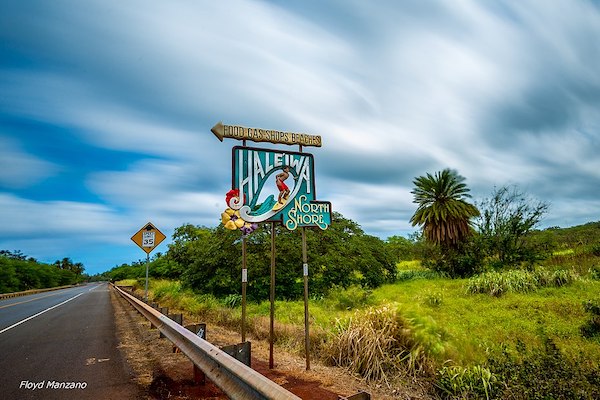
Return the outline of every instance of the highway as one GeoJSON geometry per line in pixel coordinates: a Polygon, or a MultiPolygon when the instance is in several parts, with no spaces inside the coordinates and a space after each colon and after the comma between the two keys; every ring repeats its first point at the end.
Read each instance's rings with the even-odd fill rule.
{"type": "Polygon", "coordinates": [[[104,283],[88,285],[8,299],[0,301],[0,400],[41,399],[137,399],[145,397],[132,379],[126,363],[118,349],[114,317],[108,285],[104,283]]]}

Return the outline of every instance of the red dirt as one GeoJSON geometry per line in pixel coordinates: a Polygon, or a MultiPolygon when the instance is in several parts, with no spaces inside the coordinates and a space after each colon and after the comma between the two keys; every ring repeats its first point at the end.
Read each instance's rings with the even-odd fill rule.
{"type": "Polygon", "coordinates": [[[277,383],[284,388],[305,400],[337,400],[339,395],[321,387],[321,383],[316,381],[306,380],[300,379],[292,376],[286,375],[274,369],[273,370],[269,369],[269,363],[253,358],[252,361],[252,368],[271,380],[277,383]]]}

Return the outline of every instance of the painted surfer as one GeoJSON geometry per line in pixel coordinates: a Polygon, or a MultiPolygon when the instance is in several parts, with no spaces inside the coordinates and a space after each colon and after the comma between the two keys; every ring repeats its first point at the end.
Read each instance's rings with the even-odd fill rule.
{"type": "Polygon", "coordinates": [[[284,166],[282,172],[276,175],[276,184],[279,191],[278,202],[283,205],[287,200],[290,193],[288,186],[284,182],[289,176],[289,170],[290,170],[289,166],[284,166]]]}

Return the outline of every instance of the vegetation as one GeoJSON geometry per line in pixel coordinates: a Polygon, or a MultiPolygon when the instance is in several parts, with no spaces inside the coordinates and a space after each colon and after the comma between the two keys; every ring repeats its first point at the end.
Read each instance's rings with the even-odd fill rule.
{"type": "Polygon", "coordinates": [[[500,296],[506,293],[527,293],[543,287],[560,287],[564,285],[569,284],[576,280],[580,279],[579,275],[572,270],[558,270],[550,272],[542,268],[539,268],[533,271],[519,270],[514,270],[503,272],[488,272],[472,278],[467,282],[467,291],[470,293],[485,293],[494,296],[500,296]]]}
{"type": "MultiPolygon", "coordinates": [[[[418,225],[422,227],[422,234],[420,250],[421,259],[434,270],[452,277],[466,277],[492,269],[520,266],[524,264],[531,266],[547,257],[549,245],[547,241],[527,240],[528,235],[541,220],[550,205],[532,199],[515,186],[504,186],[494,190],[490,198],[480,201],[477,207],[465,201],[470,197],[468,188],[464,182],[465,178],[448,168],[442,171],[418,177],[413,181],[415,187],[411,192],[418,207],[410,221],[413,226],[418,225]]],[[[388,242],[395,252],[410,248],[411,241],[392,237],[388,242]]],[[[415,254],[414,245],[412,251],[405,252],[415,254]]]]}
{"type": "Polygon", "coordinates": [[[83,274],[84,268],[82,263],[73,263],[69,258],[65,258],[50,265],[39,262],[33,258],[25,256],[19,251],[12,252],[7,250],[2,250],[0,253],[0,293],[4,293],[61,286],[74,284],[80,282],[84,279],[83,274]]]}
{"type": "MultiPolygon", "coordinates": [[[[334,213],[335,223],[326,231],[307,230],[308,257],[310,261],[309,286],[314,297],[324,297],[332,287],[344,289],[354,286],[369,288],[374,288],[395,279],[396,269],[391,251],[382,240],[364,233],[358,224],[334,213]]],[[[180,279],[184,287],[221,297],[239,294],[241,263],[241,238],[238,231],[231,231],[222,227],[210,228],[186,224],[176,229],[167,254],[154,257],[149,266],[149,275],[153,277],[180,279]]],[[[276,230],[277,241],[276,252],[277,299],[300,299],[303,293],[301,239],[300,232],[286,230],[278,226],[276,230]]],[[[248,295],[250,300],[261,301],[269,298],[271,252],[271,225],[264,225],[247,238],[247,264],[249,272],[248,295]]],[[[145,267],[141,262],[130,265],[124,264],[105,273],[104,277],[113,280],[144,277],[145,267]]]]}
{"type": "Polygon", "coordinates": [[[475,225],[481,238],[480,243],[483,247],[488,263],[494,268],[518,265],[523,262],[531,265],[547,256],[542,249],[538,248],[540,244],[533,241],[527,241],[526,236],[541,220],[548,209],[549,204],[531,199],[515,186],[509,187],[505,186],[494,190],[490,198],[483,200],[479,205],[482,214],[476,219],[475,225]]]}
{"type": "Polygon", "coordinates": [[[385,305],[358,312],[345,321],[338,321],[336,330],[328,342],[325,350],[326,358],[336,365],[345,367],[370,381],[384,382],[389,385],[391,380],[399,376],[412,377],[431,371],[432,366],[430,360],[438,355],[434,352],[443,353],[444,349],[437,331],[429,332],[418,325],[416,321],[404,315],[399,306],[385,305]]]}
{"type": "MultiPolygon", "coordinates": [[[[591,399],[599,397],[600,351],[598,344],[598,300],[590,300],[590,294],[600,291],[600,222],[566,229],[555,228],[535,230],[532,218],[526,229],[514,230],[517,246],[501,248],[508,254],[501,256],[492,233],[475,230],[461,242],[445,248],[428,240],[423,233],[405,239],[391,238],[384,242],[365,234],[356,223],[336,214],[336,223],[327,231],[309,232],[311,349],[314,357],[348,369],[371,381],[393,387],[407,380],[425,382],[435,396],[451,399],[480,398],[496,399],[561,398],[591,399]],[[448,268],[437,268],[442,258],[448,268]],[[535,257],[521,257],[529,252],[535,253],[535,257]]],[[[187,311],[205,321],[238,330],[241,322],[239,279],[241,245],[239,235],[222,229],[185,225],[177,229],[168,253],[153,257],[149,275],[173,280],[151,280],[151,297],[169,307],[187,311]]],[[[301,291],[300,240],[298,233],[277,230],[277,288],[275,342],[301,354],[303,350],[303,303],[299,299],[301,291]]],[[[269,326],[268,277],[270,258],[270,229],[267,225],[248,237],[249,294],[247,332],[256,339],[267,339],[269,326]]],[[[107,273],[115,277],[132,274],[134,278],[143,278],[143,262],[117,267],[107,273]]],[[[512,219],[517,226],[528,218],[522,213],[512,219]]],[[[133,280],[140,288],[144,281],[133,280]]]]}
{"type": "Polygon", "coordinates": [[[545,337],[542,346],[530,347],[518,340],[513,353],[506,346],[500,355],[492,355],[488,362],[495,376],[494,398],[502,399],[506,398],[527,399],[600,399],[600,369],[597,362],[592,363],[582,354],[577,360],[564,353],[552,338],[545,337]]]}
{"type": "Polygon", "coordinates": [[[587,338],[600,338],[600,301],[595,301],[589,300],[585,302],[584,301],[583,306],[584,310],[591,315],[591,316],[580,329],[583,336],[587,338]]]}

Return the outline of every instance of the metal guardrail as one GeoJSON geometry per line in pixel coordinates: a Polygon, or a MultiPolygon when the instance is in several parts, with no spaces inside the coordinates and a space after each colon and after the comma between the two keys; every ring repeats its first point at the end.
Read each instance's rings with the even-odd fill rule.
{"type": "Polygon", "coordinates": [[[40,293],[57,290],[74,287],[77,285],[67,285],[65,286],[51,288],[39,289],[33,289],[25,291],[8,293],[0,294],[0,300],[8,298],[12,298],[17,297],[40,293]]]}
{"type": "Polygon", "coordinates": [[[122,290],[117,286],[110,284],[114,289],[130,303],[176,346],[217,386],[232,399],[245,399],[300,400],[302,399],[232,357],[220,349],[196,335],[138,299],[122,290]]]}

